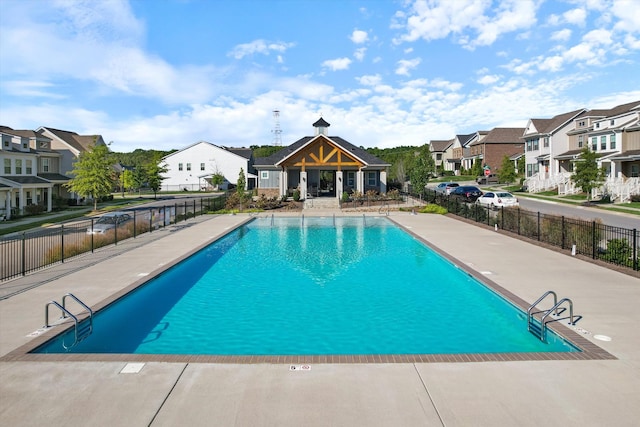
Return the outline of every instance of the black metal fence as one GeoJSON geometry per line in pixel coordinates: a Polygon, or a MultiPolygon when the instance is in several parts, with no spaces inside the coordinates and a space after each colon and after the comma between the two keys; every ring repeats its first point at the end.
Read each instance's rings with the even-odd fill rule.
{"type": "Polygon", "coordinates": [[[168,225],[184,221],[207,212],[224,209],[226,197],[215,198],[203,198],[155,207],[121,210],[129,215],[129,219],[111,224],[106,228],[96,227],[97,218],[74,220],[60,225],[22,232],[0,238],[0,281],[11,279],[55,264],[109,245],[116,245],[124,240],[136,237],[144,233],[151,233],[168,225]]]}
{"type": "Polygon", "coordinates": [[[424,194],[414,196],[443,207],[450,213],[506,231],[569,251],[574,255],[581,255],[638,271],[640,267],[639,259],[640,251],[640,229],[629,229],[606,225],[598,221],[583,220],[562,216],[552,215],[520,209],[519,207],[493,209],[481,205],[463,202],[457,198],[426,190],[424,194]]]}

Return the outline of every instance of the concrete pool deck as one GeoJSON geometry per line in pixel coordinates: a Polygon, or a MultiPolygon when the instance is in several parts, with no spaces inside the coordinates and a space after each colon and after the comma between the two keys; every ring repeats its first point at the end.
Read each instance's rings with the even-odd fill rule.
{"type": "MultiPolygon", "coordinates": [[[[436,425],[459,426],[565,425],[598,426],[602,425],[633,426],[640,417],[640,279],[445,216],[390,212],[391,219],[529,303],[550,289],[573,300],[576,314],[583,316],[577,326],[585,338],[615,356],[615,360],[563,360],[448,363],[311,364],[311,370],[290,370],[289,364],[244,364],[147,362],[138,373],[120,373],[125,368],[137,368],[124,361],[79,362],[43,361],[7,361],[6,355],[35,338],[27,336],[44,325],[44,304],[71,291],[93,307],[100,302],[248,219],[248,215],[220,216],[183,223],[180,228],[163,230],[164,235],[119,255],[116,251],[96,264],[86,260],[83,268],[74,270],[71,265],[51,268],[0,286],[26,286],[41,279],[42,284],[0,301],[0,355],[6,359],[0,362],[0,425],[125,425],[129,426],[222,425],[251,426],[413,426],[436,425]],[[595,335],[611,336],[611,341],[596,341],[595,335]]],[[[333,211],[312,211],[304,215],[333,215],[333,211]]]]}

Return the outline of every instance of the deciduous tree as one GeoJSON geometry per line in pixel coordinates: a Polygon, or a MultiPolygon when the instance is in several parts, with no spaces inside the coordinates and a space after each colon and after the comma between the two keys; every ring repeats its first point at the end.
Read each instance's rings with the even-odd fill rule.
{"type": "Polygon", "coordinates": [[[110,194],[113,188],[114,182],[114,173],[113,164],[107,145],[95,145],[89,150],[81,153],[78,159],[74,164],[71,173],[73,177],[65,186],[71,191],[83,196],[92,198],[94,202],[94,210],[97,210],[97,204],[99,199],[110,194]]]}
{"type": "Polygon", "coordinates": [[[591,200],[591,195],[592,189],[598,187],[604,180],[604,172],[598,167],[597,162],[598,155],[587,147],[582,150],[580,157],[576,160],[574,172],[570,179],[578,186],[581,187],[583,192],[587,193],[587,201],[591,200]]]}

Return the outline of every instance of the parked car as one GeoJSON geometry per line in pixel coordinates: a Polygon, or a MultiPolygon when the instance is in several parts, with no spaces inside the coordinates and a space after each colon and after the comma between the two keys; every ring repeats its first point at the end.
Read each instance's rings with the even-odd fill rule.
{"type": "Polygon", "coordinates": [[[512,207],[519,206],[519,203],[516,197],[512,194],[508,192],[487,192],[477,199],[477,203],[484,206],[487,206],[493,209],[503,207],[512,207]]]}
{"type": "Polygon", "coordinates": [[[445,195],[449,195],[453,189],[459,186],[459,184],[454,182],[444,182],[437,185],[434,190],[437,193],[445,195]]]}
{"type": "Polygon", "coordinates": [[[494,174],[491,174],[487,176],[479,176],[476,180],[476,182],[480,185],[497,183],[499,182],[498,175],[494,174]]]}
{"type": "Polygon", "coordinates": [[[103,234],[110,230],[127,222],[132,219],[131,215],[125,212],[111,212],[105,214],[98,219],[93,225],[93,227],[89,227],[86,232],[88,234],[103,234]]]}
{"type": "Polygon", "coordinates": [[[460,199],[467,202],[475,202],[483,194],[481,190],[474,186],[458,186],[451,191],[450,196],[456,198],[460,199]]]}

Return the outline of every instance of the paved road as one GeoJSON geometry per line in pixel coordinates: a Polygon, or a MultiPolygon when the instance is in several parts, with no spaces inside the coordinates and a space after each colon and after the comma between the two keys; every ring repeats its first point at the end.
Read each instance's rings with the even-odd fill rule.
{"type": "Polygon", "coordinates": [[[518,197],[521,208],[537,212],[588,220],[593,220],[600,219],[603,224],[630,229],[640,229],[640,216],[628,214],[609,212],[593,207],[588,207],[576,206],[542,200],[520,197],[518,197]]]}

